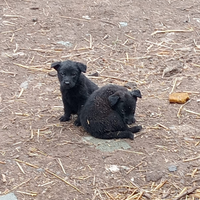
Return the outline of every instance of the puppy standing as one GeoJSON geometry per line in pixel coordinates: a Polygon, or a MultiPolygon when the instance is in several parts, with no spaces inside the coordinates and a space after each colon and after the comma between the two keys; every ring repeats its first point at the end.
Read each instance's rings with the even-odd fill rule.
{"type": "Polygon", "coordinates": [[[58,77],[60,84],[60,89],[61,91],[64,108],[64,114],[60,119],[61,123],[62,122],[70,120],[71,113],[72,114],[78,114],[78,116],[77,121],[76,119],[74,123],[77,127],[78,126],[80,125],[80,121],[79,117],[80,111],[82,107],[83,106],[90,95],[94,91],[99,88],[98,87],[98,86],[87,78],[82,72],[86,73],[86,65],[83,64],[78,62],[74,62],[69,60],[62,62],[56,62],[51,65],[52,69],[53,67],[57,72],[58,77]]]}
{"type": "Polygon", "coordinates": [[[141,94],[139,90],[134,90],[130,92],[125,88],[120,86],[114,85],[107,85],[93,92],[83,107],[80,116],[81,125],[83,126],[85,130],[95,137],[104,139],[121,138],[128,138],[133,139],[134,137],[133,133],[139,132],[142,128],[141,126],[135,126],[131,128],[128,127],[127,124],[131,124],[135,122],[135,118],[134,117],[136,105],[137,97],[141,98],[141,94]]]}

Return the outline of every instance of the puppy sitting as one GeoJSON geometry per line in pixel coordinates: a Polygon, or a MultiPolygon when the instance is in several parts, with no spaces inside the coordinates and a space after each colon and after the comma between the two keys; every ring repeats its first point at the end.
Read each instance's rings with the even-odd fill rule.
{"type": "Polygon", "coordinates": [[[135,112],[137,97],[141,98],[141,94],[139,90],[135,90],[130,92],[125,88],[120,86],[114,85],[107,85],[93,92],[83,107],[80,116],[81,125],[83,126],[85,130],[95,137],[104,139],[121,138],[127,138],[134,139],[134,134],[142,129],[141,125],[130,128],[127,126],[135,122],[134,114],[135,112]]]}
{"type": "Polygon", "coordinates": [[[62,62],[56,62],[51,65],[51,67],[55,69],[57,72],[58,77],[60,84],[60,88],[62,96],[62,98],[64,106],[64,114],[60,119],[61,123],[62,122],[70,120],[70,115],[73,114],[78,114],[78,116],[77,120],[73,123],[77,126],[81,125],[80,124],[79,115],[82,107],[85,103],[87,99],[94,90],[98,89],[98,86],[87,78],[86,76],[81,73],[86,71],[87,66],[83,64],[78,62],[74,62],[69,60],[62,62]]]}

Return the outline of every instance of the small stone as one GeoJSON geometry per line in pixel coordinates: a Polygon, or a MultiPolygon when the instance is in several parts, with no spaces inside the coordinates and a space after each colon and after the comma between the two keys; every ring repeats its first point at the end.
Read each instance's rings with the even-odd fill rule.
{"type": "Polygon", "coordinates": [[[44,169],[40,168],[37,168],[36,171],[40,172],[44,172],[44,169]]]}
{"type": "Polygon", "coordinates": [[[122,27],[126,27],[128,24],[129,23],[123,22],[119,22],[120,26],[122,27]]]}
{"type": "Polygon", "coordinates": [[[115,173],[120,171],[120,168],[116,165],[108,165],[110,166],[106,166],[106,170],[111,171],[109,172],[115,173]]]}
{"type": "Polygon", "coordinates": [[[52,77],[53,77],[57,76],[57,72],[55,71],[52,71],[48,72],[48,75],[52,77]]]}
{"type": "Polygon", "coordinates": [[[168,167],[168,169],[170,172],[174,172],[177,171],[177,166],[173,165],[172,165],[168,167]]]}
{"type": "Polygon", "coordinates": [[[6,195],[0,197],[0,200],[17,200],[17,198],[14,193],[10,193],[6,195]]]}

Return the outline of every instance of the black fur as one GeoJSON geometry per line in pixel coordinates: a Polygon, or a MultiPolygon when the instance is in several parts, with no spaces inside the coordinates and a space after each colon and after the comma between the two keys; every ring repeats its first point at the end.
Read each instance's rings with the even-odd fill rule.
{"type": "Polygon", "coordinates": [[[61,123],[62,122],[70,120],[71,113],[72,114],[78,114],[78,116],[77,120],[75,120],[74,124],[78,126],[80,125],[80,121],[79,117],[80,111],[82,107],[85,103],[87,99],[94,90],[98,89],[98,86],[87,78],[82,72],[86,72],[86,65],[83,64],[78,62],[75,62],[68,60],[63,62],[58,62],[52,63],[51,67],[55,69],[57,72],[58,77],[60,84],[60,89],[61,91],[64,108],[64,114],[60,119],[61,123]]]}
{"type": "Polygon", "coordinates": [[[95,137],[104,139],[121,138],[127,138],[134,139],[134,134],[142,129],[141,125],[130,128],[126,124],[131,124],[135,122],[135,118],[134,117],[136,105],[137,97],[141,98],[141,94],[139,90],[135,90],[130,92],[125,88],[120,86],[114,85],[107,85],[93,92],[83,107],[81,112],[80,117],[81,124],[88,133],[95,137]]]}

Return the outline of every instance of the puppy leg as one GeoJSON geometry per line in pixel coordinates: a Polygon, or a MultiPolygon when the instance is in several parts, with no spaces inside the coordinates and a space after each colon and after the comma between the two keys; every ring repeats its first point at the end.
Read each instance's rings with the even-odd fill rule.
{"type": "Polygon", "coordinates": [[[129,138],[133,140],[134,139],[134,135],[131,131],[127,130],[125,131],[121,131],[111,132],[100,134],[99,134],[93,136],[101,139],[112,139],[117,138],[115,139],[120,138],[129,138]]]}
{"type": "Polygon", "coordinates": [[[135,126],[127,129],[133,133],[139,132],[142,128],[142,126],[135,126]]]}
{"type": "Polygon", "coordinates": [[[74,122],[74,125],[77,126],[81,126],[81,124],[79,114],[77,118],[74,122]]]}
{"type": "Polygon", "coordinates": [[[71,110],[68,104],[69,103],[66,103],[63,99],[64,111],[64,115],[60,117],[60,121],[62,122],[69,121],[70,120],[71,110]]]}

